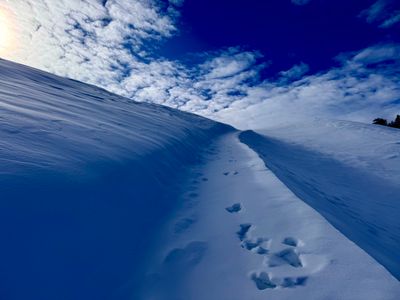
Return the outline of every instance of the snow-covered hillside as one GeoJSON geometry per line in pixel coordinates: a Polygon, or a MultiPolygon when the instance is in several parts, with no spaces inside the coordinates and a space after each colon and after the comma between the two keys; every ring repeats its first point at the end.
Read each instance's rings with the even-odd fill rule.
{"type": "Polygon", "coordinates": [[[329,121],[316,119],[311,122],[291,124],[285,126],[256,131],[269,137],[281,140],[294,145],[304,147],[310,151],[322,153],[346,165],[361,169],[365,172],[396,184],[400,183],[400,130],[388,127],[374,125],[355,122],[331,120],[329,121]]]}
{"type": "MultiPolygon", "coordinates": [[[[291,130],[276,131],[282,140],[248,132],[241,133],[226,125],[165,107],[137,102],[111,94],[104,90],[6,61],[0,61],[0,299],[81,300],[175,300],[330,299],[395,300],[400,297],[400,284],[375,258],[395,275],[394,252],[398,250],[398,226],[395,222],[398,206],[395,201],[377,202],[378,194],[384,191],[387,198],[399,195],[395,179],[397,166],[384,161],[397,161],[397,132],[388,134],[386,140],[392,147],[381,162],[372,163],[368,153],[363,156],[352,145],[341,152],[323,139],[324,134],[309,127],[290,137],[291,130]],[[362,177],[369,172],[358,173],[358,161],[369,171],[379,169],[378,175],[362,177]],[[314,141],[315,149],[304,149],[301,133],[314,141]],[[295,141],[296,136],[300,145],[289,144],[285,138],[295,141]],[[324,154],[329,148],[334,159],[324,154]],[[346,165],[347,158],[356,169],[346,165]]],[[[358,126],[335,126],[337,141],[358,126]]]]}
{"type": "Polygon", "coordinates": [[[298,196],[318,211],[337,228],[381,263],[400,280],[400,267],[398,255],[400,251],[400,130],[382,126],[357,123],[345,121],[317,121],[267,130],[258,130],[258,134],[246,132],[241,135],[243,141],[247,143],[262,156],[267,166],[298,196]]]}
{"type": "Polygon", "coordinates": [[[0,250],[0,299],[112,299],[119,288],[131,280],[146,250],[145,246],[165,216],[177,204],[173,201],[179,190],[179,179],[184,177],[184,167],[196,162],[200,149],[216,136],[233,129],[227,126],[196,116],[159,106],[135,102],[109,93],[104,90],[9,62],[1,60],[0,65],[0,250]]]}
{"type": "Polygon", "coordinates": [[[333,227],[313,209],[298,198],[267,168],[255,152],[239,141],[238,132],[217,139],[211,146],[204,158],[204,163],[193,168],[191,173],[196,174],[195,178],[188,178],[181,206],[167,221],[162,232],[154,241],[141,288],[133,299],[160,300],[167,299],[214,300],[227,299],[234,300],[283,299],[294,300],[303,299],[362,300],[399,299],[400,285],[385,269],[333,227]]]}

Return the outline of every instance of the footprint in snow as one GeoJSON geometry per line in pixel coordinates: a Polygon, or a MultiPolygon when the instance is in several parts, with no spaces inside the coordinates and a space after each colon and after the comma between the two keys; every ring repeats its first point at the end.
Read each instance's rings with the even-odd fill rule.
{"type": "Polygon", "coordinates": [[[282,241],[282,245],[283,244],[290,246],[296,247],[298,244],[298,240],[292,237],[287,237],[282,241]]]}
{"type": "Polygon", "coordinates": [[[224,208],[230,213],[237,213],[241,211],[242,209],[241,203],[236,203],[231,206],[224,208]]]}
{"type": "MultiPolygon", "coordinates": [[[[253,253],[264,256],[266,261],[266,265],[270,268],[274,268],[288,265],[294,268],[303,268],[303,263],[301,257],[298,252],[297,247],[299,245],[299,241],[295,238],[291,237],[287,237],[282,240],[282,244],[286,245],[290,247],[277,252],[270,252],[269,247],[271,240],[267,238],[260,237],[256,238],[251,238],[249,233],[251,228],[253,225],[249,223],[244,224],[240,224],[240,230],[236,233],[241,243],[241,247],[253,253]]],[[[259,290],[271,289],[280,287],[281,288],[293,288],[297,286],[305,286],[308,278],[307,276],[295,277],[289,277],[291,276],[273,278],[266,272],[262,272],[260,273],[254,273],[250,276],[259,290]]]]}
{"type": "Polygon", "coordinates": [[[308,277],[306,276],[303,276],[299,277],[285,277],[280,285],[285,288],[289,288],[297,286],[305,286],[308,279],[308,277]]]}
{"type": "Polygon", "coordinates": [[[241,247],[250,251],[256,250],[256,253],[261,254],[267,254],[269,251],[264,244],[270,240],[267,238],[257,238],[255,239],[247,239],[242,241],[241,246],[241,247]]]}
{"type": "Polygon", "coordinates": [[[240,241],[243,241],[247,236],[247,234],[252,226],[251,224],[247,223],[243,224],[240,224],[240,230],[236,232],[237,235],[240,241]]]}
{"type": "Polygon", "coordinates": [[[241,242],[241,247],[252,252],[262,255],[268,254],[269,252],[266,245],[265,244],[270,240],[267,238],[260,238],[252,239],[248,238],[248,234],[250,230],[253,225],[249,223],[244,223],[246,224],[240,224],[240,229],[236,233],[238,237],[241,242]]]}
{"type": "Polygon", "coordinates": [[[254,282],[259,290],[272,289],[277,287],[277,285],[271,281],[270,276],[269,274],[265,272],[262,272],[258,274],[254,273],[251,276],[251,278],[254,282]]]}
{"type": "MultiPolygon", "coordinates": [[[[286,237],[280,242],[285,245],[290,247],[271,254],[269,247],[270,239],[261,237],[255,238],[249,237],[250,229],[252,229],[253,225],[249,223],[239,224],[240,228],[236,233],[236,234],[241,242],[241,247],[253,253],[264,256],[268,267],[273,268],[288,265],[294,268],[303,268],[303,263],[296,246],[300,244],[299,240],[293,237],[286,237]]],[[[294,288],[298,286],[305,286],[308,279],[308,276],[293,277],[289,276],[272,278],[271,274],[263,271],[263,272],[251,274],[251,279],[259,290],[282,288],[294,288]]],[[[240,203],[235,203],[232,206],[225,208],[229,213],[238,213],[242,208],[240,203]]]]}
{"type": "MultiPolygon", "coordinates": [[[[224,176],[228,176],[231,172],[224,172],[223,174],[224,176]]],[[[240,173],[237,171],[235,171],[231,174],[233,175],[237,175],[240,173]]]]}
{"type": "Polygon", "coordinates": [[[254,282],[258,290],[273,289],[280,287],[283,288],[293,288],[297,286],[305,286],[308,279],[308,277],[306,276],[294,277],[284,277],[283,279],[277,278],[273,278],[272,275],[266,272],[262,272],[258,273],[252,273],[251,278],[254,282]]]}
{"type": "Polygon", "coordinates": [[[174,233],[179,234],[189,229],[196,221],[196,219],[192,217],[187,217],[189,218],[183,218],[177,221],[174,226],[174,233]]]}
{"type": "Polygon", "coordinates": [[[175,269],[181,267],[188,267],[196,265],[202,260],[207,250],[208,246],[206,242],[195,241],[188,244],[183,248],[176,248],[170,251],[167,255],[164,260],[164,264],[172,267],[175,269]]]}
{"type": "Polygon", "coordinates": [[[291,265],[293,267],[298,268],[303,266],[302,262],[298,253],[296,249],[290,248],[288,248],[273,254],[268,257],[268,261],[267,263],[269,267],[275,267],[287,264],[291,265]]]}

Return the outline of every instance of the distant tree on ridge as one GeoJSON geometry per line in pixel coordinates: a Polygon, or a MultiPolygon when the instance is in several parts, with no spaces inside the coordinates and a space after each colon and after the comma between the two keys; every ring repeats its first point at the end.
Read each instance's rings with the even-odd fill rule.
{"type": "Polygon", "coordinates": [[[391,128],[396,128],[400,129],[400,115],[397,115],[394,121],[389,122],[385,119],[381,118],[377,118],[373,120],[373,124],[379,125],[393,127],[391,128]]]}
{"type": "Polygon", "coordinates": [[[387,120],[382,118],[377,118],[373,120],[373,124],[387,126],[388,124],[387,120]]]}
{"type": "Polygon", "coordinates": [[[388,126],[395,128],[399,128],[400,130],[400,115],[397,115],[395,120],[389,123],[388,126]]]}

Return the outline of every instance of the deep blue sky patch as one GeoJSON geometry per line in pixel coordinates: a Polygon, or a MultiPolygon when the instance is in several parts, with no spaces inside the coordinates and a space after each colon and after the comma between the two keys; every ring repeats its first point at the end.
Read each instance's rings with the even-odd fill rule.
{"type": "MultiPolygon", "coordinates": [[[[267,72],[271,75],[282,70],[289,69],[292,65],[303,62],[309,65],[312,73],[329,68],[336,62],[332,59],[339,53],[358,50],[377,43],[400,42],[400,22],[389,28],[381,28],[372,23],[368,23],[360,14],[364,10],[374,4],[375,0],[365,1],[344,1],[312,0],[304,5],[296,5],[288,0],[262,1],[256,0],[226,1],[204,0],[200,1],[186,0],[181,10],[181,31],[179,35],[167,40],[160,50],[160,54],[172,59],[182,59],[189,53],[215,50],[224,47],[240,46],[249,50],[260,50],[264,55],[264,59],[271,62],[267,72]]],[[[392,2],[393,7],[400,6],[392,2]]]]}

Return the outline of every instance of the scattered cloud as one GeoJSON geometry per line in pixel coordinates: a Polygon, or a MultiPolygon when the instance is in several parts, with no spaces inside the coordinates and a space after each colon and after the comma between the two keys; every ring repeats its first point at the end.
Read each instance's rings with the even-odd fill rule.
{"type": "Polygon", "coordinates": [[[170,3],[176,6],[181,7],[183,5],[184,1],[185,0],[169,0],[170,3]]]}
{"type": "Polygon", "coordinates": [[[400,46],[395,44],[387,44],[383,45],[374,46],[364,49],[355,54],[351,61],[353,62],[365,64],[371,64],[390,61],[393,60],[400,60],[400,46]]]}
{"type": "Polygon", "coordinates": [[[387,28],[391,27],[400,21],[400,8],[396,6],[395,0],[378,0],[368,8],[362,11],[359,16],[365,19],[367,23],[374,24],[378,24],[379,27],[383,28],[387,28]]]}
{"type": "MultiPolygon", "coordinates": [[[[216,79],[220,78],[231,77],[244,71],[254,66],[257,58],[261,56],[261,55],[255,52],[242,52],[238,51],[238,48],[229,48],[228,50],[224,51],[218,56],[214,57],[206,62],[199,67],[209,74],[207,74],[207,79],[216,79]]],[[[215,56],[215,53],[211,54],[215,56]]]]}
{"type": "Polygon", "coordinates": [[[278,74],[281,76],[281,81],[284,83],[300,79],[304,75],[309,71],[309,66],[306,64],[302,62],[296,65],[295,65],[288,70],[284,71],[282,71],[278,74]]]}
{"type": "Polygon", "coordinates": [[[397,12],[392,13],[392,15],[381,24],[380,27],[384,28],[388,28],[393,26],[395,24],[399,22],[400,22],[400,11],[395,11],[397,12]]]}
{"type": "Polygon", "coordinates": [[[391,117],[399,113],[400,93],[400,45],[391,44],[371,47],[355,53],[341,55],[341,66],[320,73],[307,76],[286,85],[281,85],[276,82],[270,81],[261,82],[257,87],[261,93],[260,102],[248,104],[249,100],[244,98],[234,103],[228,108],[217,113],[218,120],[227,121],[241,128],[258,128],[282,125],[286,123],[309,120],[314,118],[345,119],[370,123],[375,116],[391,117]]]}
{"type": "Polygon", "coordinates": [[[52,72],[56,74],[103,86],[111,85],[130,73],[131,68],[137,65],[141,66],[149,55],[149,47],[159,40],[169,37],[176,33],[175,21],[179,14],[174,6],[163,7],[159,2],[148,0],[110,0],[106,1],[92,0],[63,0],[57,1],[35,0],[14,0],[0,3],[0,10],[7,11],[13,27],[13,34],[17,43],[12,50],[2,55],[3,58],[8,59],[52,72]]]}
{"type": "Polygon", "coordinates": [[[188,68],[176,62],[165,63],[160,69],[160,62],[156,63],[150,77],[138,76],[127,78],[125,83],[134,85],[123,89],[132,93],[125,96],[166,105],[199,114],[244,128],[265,127],[316,118],[350,119],[369,123],[376,116],[391,116],[397,114],[400,97],[400,45],[387,44],[373,46],[357,52],[341,54],[338,58],[339,66],[317,74],[306,75],[309,69],[308,65],[302,62],[285,71],[280,72],[275,79],[260,80],[260,72],[269,66],[259,62],[261,57],[259,53],[235,48],[231,48],[209,54],[204,63],[188,68]],[[139,81],[142,85],[138,86],[139,81]]]}
{"type": "Polygon", "coordinates": [[[308,4],[311,0],[291,0],[292,3],[296,5],[304,5],[308,4]]]}

